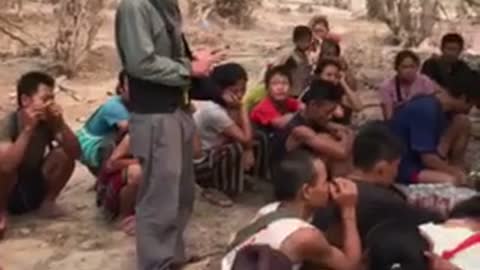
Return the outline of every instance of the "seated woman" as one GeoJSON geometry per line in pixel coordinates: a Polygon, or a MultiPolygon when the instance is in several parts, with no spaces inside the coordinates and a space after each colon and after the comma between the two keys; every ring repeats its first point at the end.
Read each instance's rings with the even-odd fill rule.
{"type": "Polygon", "coordinates": [[[274,67],[267,71],[265,79],[265,84],[268,90],[268,96],[262,100],[259,104],[254,107],[250,114],[251,122],[264,131],[270,133],[274,130],[283,128],[290,120],[295,112],[299,110],[302,104],[296,99],[289,96],[289,92],[291,83],[291,79],[290,74],[287,68],[282,66],[274,67]]]}
{"type": "Polygon", "coordinates": [[[116,92],[117,95],[111,98],[97,109],[90,117],[81,129],[77,131],[76,135],[82,150],[82,155],[80,161],[89,169],[92,174],[97,175],[106,158],[108,157],[118,141],[128,129],[129,112],[128,109],[129,94],[126,74],[122,71],[119,75],[119,80],[116,92]]]}
{"type": "Polygon", "coordinates": [[[97,194],[97,204],[103,208],[107,217],[113,220],[118,219],[121,223],[121,227],[127,234],[134,234],[134,209],[138,187],[142,177],[140,164],[137,159],[133,158],[130,153],[130,137],[127,133],[113,151],[111,156],[106,161],[104,167],[100,170],[96,186],[97,194]]]}
{"type": "Polygon", "coordinates": [[[245,187],[244,172],[254,170],[259,173],[264,153],[262,147],[255,142],[246,107],[242,106],[241,100],[244,94],[247,81],[247,74],[243,67],[235,63],[230,63],[217,66],[213,71],[211,78],[223,92],[231,97],[221,104],[210,101],[199,105],[193,116],[197,127],[203,156],[196,160],[196,176],[201,186],[214,189],[206,189],[204,194],[209,200],[222,206],[231,206],[231,201],[226,198],[219,200],[213,199],[214,190],[219,190],[231,196],[241,193],[245,187]],[[205,172],[208,176],[204,177],[205,172]]]}
{"type": "Polygon", "coordinates": [[[258,214],[251,223],[238,232],[234,237],[222,262],[222,270],[231,270],[237,256],[245,248],[264,245],[280,252],[290,260],[293,266],[289,269],[299,269],[306,261],[314,266],[338,270],[359,269],[361,250],[356,223],[356,212],[355,208],[357,192],[354,183],[344,179],[336,179],[330,182],[326,165],[307,151],[298,150],[287,154],[274,170],[274,189],[277,202],[268,205],[259,210],[258,214]],[[321,231],[313,227],[309,222],[315,209],[324,206],[328,201],[331,197],[341,208],[343,240],[343,248],[341,249],[332,246],[326,239],[321,231]]]}
{"type": "Polygon", "coordinates": [[[314,80],[302,100],[305,104],[305,108],[297,113],[287,125],[285,128],[277,132],[272,149],[272,160],[274,163],[282,159],[287,153],[299,148],[305,148],[311,150],[333,166],[335,175],[344,175],[349,169],[351,149],[353,140],[353,133],[348,129],[339,129],[330,127],[330,121],[341,99],[341,92],[339,86],[327,81],[321,80],[314,80]]]}
{"type": "Polygon", "coordinates": [[[435,84],[426,76],[422,74],[419,74],[420,60],[418,56],[413,52],[409,50],[405,50],[398,53],[395,58],[394,65],[396,73],[395,77],[387,80],[380,86],[380,94],[382,103],[382,107],[385,120],[390,120],[396,108],[397,108],[414,97],[421,95],[427,95],[435,93],[436,88],[435,84]]]}
{"type": "Polygon", "coordinates": [[[332,120],[333,122],[344,125],[351,125],[352,116],[353,112],[359,112],[362,108],[362,104],[358,96],[355,92],[350,86],[347,82],[345,74],[342,70],[340,63],[336,60],[328,58],[320,60],[317,66],[315,73],[316,78],[332,82],[340,87],[338,88],[341,93],[341,103],[332,120]]]}

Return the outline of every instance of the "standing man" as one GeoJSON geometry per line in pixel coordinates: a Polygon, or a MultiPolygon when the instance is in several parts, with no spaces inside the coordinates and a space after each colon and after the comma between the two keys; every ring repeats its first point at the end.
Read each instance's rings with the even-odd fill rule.
{"type": "Polygon", "coordinates": [[[192,211],[194,198],[193,143],[194,123],[188,108],[187,96],[200,95],[207,97],[206,89],[188,92],[189,86],[208,76],[213,65],[220,60],[220,54],[205,50],[191,56],[183,37],[181,16],[177,0],[122,0],[118,8],[116,18],[116,43],[121,61],[128,75],[132,116],[129,125],[132,153],[140,162],[143,173],[143,179],[137,196],[136,217],[138,268],[142,270],[164,270],[177,269],[186,262],[184,251],[183,232],[192,211]]]}

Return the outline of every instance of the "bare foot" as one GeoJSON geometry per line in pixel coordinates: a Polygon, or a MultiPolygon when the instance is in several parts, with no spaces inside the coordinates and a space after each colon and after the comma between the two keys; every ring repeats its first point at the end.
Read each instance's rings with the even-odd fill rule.
{"type": "Polygon", "coordinates": [[[131,216],[129,216],[121,220],[118,225],[119,229],[126,233],[127,235],[131,236],[135,236],[136,228],[136,223],[135,216],[133,215],[131,216]]]}
{"type": "Polygon", "coordinates": [[[66,216],[66,212],[54,202],[44,202],[38,211],[38,213],[41,217],[45,218],[52,219],[58,218],[66,216]]]}
{"type": "MultiPolygon", "coordinates": [[[[7,214],[6,212],[2,212],[1,214],[0,212],[0,240],[3,239],[7,228],[8,223],[8,219],[7,214]]],[[[1,266],[0,269],[1,270],[1,266]]]]}

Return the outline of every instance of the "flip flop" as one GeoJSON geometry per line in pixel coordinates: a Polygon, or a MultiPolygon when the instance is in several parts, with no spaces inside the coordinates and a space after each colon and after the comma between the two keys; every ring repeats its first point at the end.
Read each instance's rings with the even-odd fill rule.
{"type": "Polygon", "coordinates": [[[204,198],[209,202],[215,205],[223,208],[227,208],[232,207],[234,203],[233,202],[228,196],[221,192],[217,190],[213,189],[204,189],[201,194],[202,194],[203,199],[204,198]]]}

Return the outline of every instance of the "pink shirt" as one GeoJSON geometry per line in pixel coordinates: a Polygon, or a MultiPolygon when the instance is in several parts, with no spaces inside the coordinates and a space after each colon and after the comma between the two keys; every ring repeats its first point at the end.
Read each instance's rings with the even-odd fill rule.
{"type": "Polygon", "coordinates": [[[428,95],[434,93],[435,89],[435,85],[433,81],[426,76],[422,74],[418,74],[416,79],[408,88],[404,85],[400,85],[400,97],[398,96],[397,89],[396,81],[395,77],[386,81],[381,85],[380,90],[381,100],[383,104],[387,105],[391,104],[395,108],[400,105],[408,101],[414,97],[420,95],[428,95]]]}

